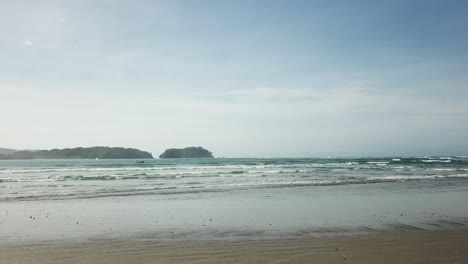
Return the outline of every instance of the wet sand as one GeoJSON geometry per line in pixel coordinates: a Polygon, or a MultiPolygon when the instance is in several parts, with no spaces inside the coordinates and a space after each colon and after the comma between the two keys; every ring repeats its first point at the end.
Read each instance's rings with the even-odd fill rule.
{"type": "Polygon", "coordinates": [[[290,188],[158,196],[112,197],[107,198],[33,201],[14,201],[0,203],[0,264],[25,263],[218,263],[447,263],[468,263],[468,192],[468,184],[426,187],[421,183],[395,183],[348,186],[330,186],[318,188],[290,188]]]}
{"type": "Polygon", "coordinates": [[[292,188],[168,196],[114,197],[95,199],[6,202],[0,204],[0,245],[19,245],[43,243],[70,243],[106,240],[124,240],[139,238],[158,241],[187,240],[246,240],[301,239],[331,235],[350,235],[358,233],[368,233],[414,231],[420,230],[433,231],[464,227],[468,227],[468,185],[448,188],[438,188],[434,191],[414,189],[407,191],[409,183],[401,183],[403,190],[399,189],[399,184],[379,185],[334,186],[319,188],[292,188]]]}
{"type": "Polygon", "coordinates": [[[50,244],[21,246],[5,246],[0,249],[0,257],[1,263],[34,263],[38,264],[47,263],[110,263],[114,264],[123,263],[292,263],[458,263],[468,263],[468,229],[459,229],[450,231],[424,232],[384,233],[369,235],[338,237],[327,237],[289,240],[241,241],[169,241],[161,242],[138,240],[125,240],[55,245],[50,244]]]}

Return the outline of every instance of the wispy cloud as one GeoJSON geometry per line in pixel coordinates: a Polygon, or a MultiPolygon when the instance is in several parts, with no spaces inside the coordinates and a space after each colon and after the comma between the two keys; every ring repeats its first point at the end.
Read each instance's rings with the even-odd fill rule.
{"type": "Polygon", "coordinates": [[[29,46],[33,45],[34,44],[30,41],[23,41],[23,44],[29,46]]]}

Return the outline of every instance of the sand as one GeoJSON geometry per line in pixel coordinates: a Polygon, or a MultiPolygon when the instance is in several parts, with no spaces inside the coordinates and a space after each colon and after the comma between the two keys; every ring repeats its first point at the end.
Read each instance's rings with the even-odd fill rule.
{"type": "Polygon", "coordinates": [[[33,263],[37,264],[48,263],[107,263],[111,264],[126,263],[393,263],[468,263],[468,230],[463,229],[449,231],[423,232],[383,233],[370,235],[312,238],[307,239],[251,241],[167,241],[163,242],[136,240],[121,240],[117,241],[57,244],[10,246],[4,246],[0,248],[0,263],[33,263]]]}
{"type": "Polygon", "coordinates": [[[328,186],[317,188],[304,187],[170,195],[124,196],[84,199],[21,201],[8,201],[0,203],[0,264],[21,263],[105,263],[285,263],[468,263],[468,184],[463,181],[453,185],[435,185],[422,182],[407,182],[387,184],[328,186]]]}
{"type": "Polygon", "coordinates": [[[328,186],[319,188],[287,188],[216,193],[157,196],[113,197],[89,199],[6,202],[0,203],[0,245],[11,245],[41,243],[49,241],[61,243],[75,241],[143,238],[159,240],[169,239],[188,240],[240,239],[245,240],[256,239],[295,238],[299,239],[312,236],[349,234],[357,232],[412,231],[418,230],[435,231],[441,229],[468,226],[468,185],[446,188],[441,187],[434,190],[406,189],[411,183],[396,183],[391,185],[328,186]]]}

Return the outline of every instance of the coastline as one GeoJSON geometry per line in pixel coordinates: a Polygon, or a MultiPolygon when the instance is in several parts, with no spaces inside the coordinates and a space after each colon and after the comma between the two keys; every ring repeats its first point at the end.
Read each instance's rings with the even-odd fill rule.
{"type": "Polygon", "coordinates": [[[198,240],[210,241],[236,240],[243,241],[263,239],[268,240],[282,238],[304,239],[304,238],[406,231],[428,231],[447,230],[468,226],[468,205],[464,202],[468,196],[468,185],[441,187],[434,189],[418,189],[416,184],[412,189],[407,183],[387,185],[383,184],[344,186],[331,186],[310,189],[306,187],[239,191],[216,193],[195,193],[174,195],[146,196],[122,196],[93,199],[0,202],[0,245],[16,245],[42,243],[59,243],[132,239],[137,238],[159,241],[177,241],[198,240]]]}
{"type": "Polygon", "coordinates": [[[136,166],[133,161],[65,161],[5,162],[1,171],[0,216],[0,263],[235,263],[467,263],[466,254],[468,231],[468,196],[467,165],[465,161],[446,162],[442,159],[428,163],[417,159],[409,161],[385,161],[371,159],[363,161],[347,161],[302,160],[293,162],[281,160],[244,160],[182,161],[154,161],[136,166]]]}
{"type": "Polygon", "coordinates": [[[35,263],[39,264],[52,263],[194,263],[468,263],[468,228],[459,228],[454,230],[435,231],[397,232],[389,232],[376,234],[298,239],[282,239],[239,241],[163,241],[121,240],[64,244],[43,244],[1,247],[0,258],[5,263],[35,263]]]}

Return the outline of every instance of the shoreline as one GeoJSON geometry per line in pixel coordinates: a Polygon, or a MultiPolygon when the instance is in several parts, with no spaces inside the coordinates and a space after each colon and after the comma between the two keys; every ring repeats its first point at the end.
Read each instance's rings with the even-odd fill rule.
{"type": "Polygon", "coordinates": [[[208,165],[202,162],[170,162],[162,164],[148,164],[149,168],[135,168],[133,163],[126,162],[99,164],[95,162],[39,162],[8,166],[1,171],[2,197],[14,200],[0,200],[0,263],[144,263],[346,263],[468,263],[466,254],[468,231],[468,180],[468,163],[427,165],[415,160],[419,165],[406,165],[370,160],[359,163],[336,161],[324,163],[312,160],[294,165],[277,159],[273,163],[228,160],[208,165]],[[297,183],[334,182],[341,184],[325,186],[297,186],[297,183]],[[355,184],[365,178],[373,184],[355,184]],[[105,197],[96,197],[104,194],[112,194],[105,197]]]}
{"type": "Polygon", "coordinates": [[[448,230],[468,227],[467,203],[463,203],[468,195],[468,186],[440,188],[435,192],[426,189],[422,190],[414,189],[410,192],[400,188],[398,184],[386,185],[337,186],[317,188],[297,188],[239,191],[240,192],[154,196],[111,197],[107,198],[74,200],[25,201],[0,203],[0,245],[19,245],[40,242],[62,243],[94,241],[130,240],[135,238],[164,241],[176,240],[180,241],[195,240],[214,241],[233,240],[246,241],[258,239],[273,240],[279,238],[301,239],[306,238],[363,235],[376,233],[448,230]]]}
{"type": "Polygon", "coordinates": [[[299,239],[277,239],[242,241],[200,241],[196,240],[184,241],[153,241],[132,239],[63,244],[38,244],[17,246],[0,246],[0,258],[8,263],[65,263],[198,263],[430,263],[468,263],[468,228],[458,228],[452,230],[432,231],[389,232],[374,234],[328,237],[318,237],[299,239]]]}

